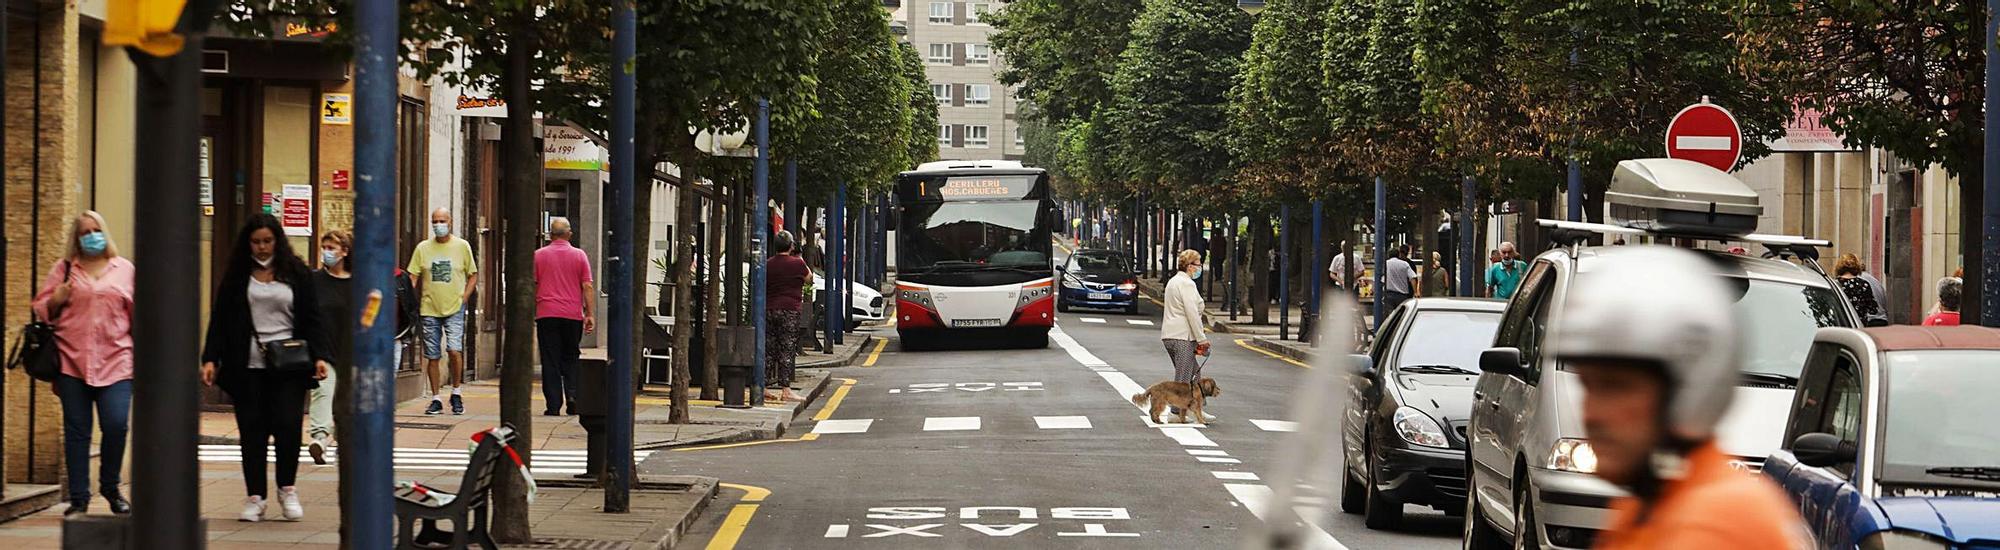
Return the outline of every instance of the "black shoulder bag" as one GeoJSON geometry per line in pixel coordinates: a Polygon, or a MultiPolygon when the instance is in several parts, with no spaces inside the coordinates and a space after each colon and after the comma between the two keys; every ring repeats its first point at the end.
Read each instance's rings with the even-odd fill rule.
{"type": "MultiPolygon", "coordinates": [[[[21,335],[7,361],[7,369],[23,368],[33,378],[46,382],[54,382],[61,373],[61,359],[56,340],[54,323],[35,318],[21,329],[21,335]]],[[[66,260],[64,266],[64,282],[69,283],[72,266],[66,260]]]]}

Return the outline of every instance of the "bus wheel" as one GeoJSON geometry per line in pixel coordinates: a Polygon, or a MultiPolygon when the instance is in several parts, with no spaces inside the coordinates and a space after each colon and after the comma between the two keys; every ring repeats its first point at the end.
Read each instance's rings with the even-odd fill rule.
{"type": "Polygon", "coordinates": [[[1024,348],[1033,349],[1043,349],[1048,347],[1049,343],[1049,338],[1047,330],[1037,330],[1022,335],[1021,339],[1021,343],[1024,348]]]}

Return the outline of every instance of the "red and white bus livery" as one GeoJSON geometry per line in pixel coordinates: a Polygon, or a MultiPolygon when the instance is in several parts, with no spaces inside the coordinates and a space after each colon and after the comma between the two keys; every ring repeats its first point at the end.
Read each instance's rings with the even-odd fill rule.
{"type": "Polygon", "coordinates": [[[1055,316],[1054,275],[1050,236],[1058,222],[1045,171],[1006,161],[949,161],[929,163],[897,177],[895,201],[898,280],[895,295],[897,328],[905,349],[924,349],[942,341],[966,342],[993,336],[1031,347],[1046,347],[1055,316]]]}

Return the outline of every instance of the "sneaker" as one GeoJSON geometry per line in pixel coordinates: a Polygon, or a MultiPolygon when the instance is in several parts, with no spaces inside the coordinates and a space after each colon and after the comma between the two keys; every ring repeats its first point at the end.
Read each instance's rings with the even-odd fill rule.
{"type": "Polygon", "coordinates": [[[264,513],[266,509],[266,505],[262,497],[256,496],[250,496],[245,499],[244,507],[238,519],[243,522],[260,522],[263,518],[264,513]]]}
{"type": "Polygon", "coordinates": [[[1217,416],[1205,412],[1199,413],[1204,423],[1208,423],[1213,422],[1217,420],[1217,416]]]}
{"type": "Polygon", "coordinates": [[[63,514],[65,518],[87,515],[88,513],[89,499],[72,501],[63,514]]]}
{"type": "Polygon", "coordinates": [[[286,520],[295,521],[302,519],[304,515],[304,510],[294,487],[287,487],[278,489],[278,499],[280,503],[283,516],[286,520]]]}
{"type": "Polygon", "coordinates": [[[323,440],[315,438],[311,441],[308,448],[309,453],[315,465],[323,465],[327,464],[325,457],[326,446],[323,440]]]}
{"type": "Polygon", "coordinates": [[[461,395],[455,393],[450,396],[450,402],[453,415],[463,415],[465,410],[465,409],[461,395]]]}
{"type": "Polygon", "coordinates": [[[433,399],[424,414],[429,415],[440,415],[443,411],[443,403],[441,400],[433,399]]]}

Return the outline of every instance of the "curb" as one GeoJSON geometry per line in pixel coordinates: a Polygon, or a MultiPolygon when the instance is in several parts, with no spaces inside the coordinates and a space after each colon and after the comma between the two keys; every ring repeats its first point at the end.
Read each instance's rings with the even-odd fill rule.
{"type": "Polygon", "coordinates": [[[797,369],[818,368],[839,368],[853,365],[863,352],[879,338],[873,335],[855,335],[862,339],[858,345],[839,355],[796,365],[797,369]]]}
{"type": "Polygon", "coordinates": [[[1316,360],[1316,353],[1311,351],[1274,343],[1265,337],[1260,336],[1243,339],[1246,344],[1260,350],[1287,357],[1294,360],[1310,364],[1316,360]]]}
{"type": "Polygon", "coordinates": [[[738,428],[706,438],[685,441],[659,442],[635,445],[635,450],[661,450],[682,447],[726,444],[777,439],[783,437],[789,429],[790,424],[815,404],[831,384],[833,377],[829,375],[821,378],[819,383],[807,391],[799,407],[794,408],[791,416],[781,419],[776,427],[738,428]]]}
{"type": "Polygon", "coordinates": [[[657,483],[679,485],[687,485],[690,492],[699,492],[701,497],[677,522],[665,527],[656,527],[632,542],[632,548],[650,548],[658,550],[668,550],[676,547],[680,541],[703,515],[719,492],[719,479],[710,477],[696,476],[639,476],[640,486],[657,483]]]}

